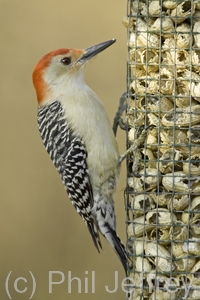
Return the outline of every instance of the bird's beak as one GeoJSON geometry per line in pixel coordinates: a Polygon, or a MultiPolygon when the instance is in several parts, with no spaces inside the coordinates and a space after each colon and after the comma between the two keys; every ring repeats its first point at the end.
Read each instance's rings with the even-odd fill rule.
{"type": "Polygon", "coordinates": [[[117,41],[115,40],[117,39],[111,39],[113,40],[106,41],[95,45],[85,49],[82,56],[75,62],[81,62],[79,63],[83,64],[96,55],[104,50],[110,46],[117,41]]]}

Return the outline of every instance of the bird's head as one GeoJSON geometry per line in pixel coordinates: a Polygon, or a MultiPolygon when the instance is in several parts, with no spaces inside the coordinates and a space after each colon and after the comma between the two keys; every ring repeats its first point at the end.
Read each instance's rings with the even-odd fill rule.
{"type": "Polygon", "coordinates": [[[86,63],[93,57],[113,44],[117,40],[113,39],[82,50],[80,49],[70,49],[66,48],[55,50],[47,54],[41,58],[35,67],[32,75],[34,87],[35,87],[37,95],[38,103],[41,104],[44,102],[47,97],[53,96],[53,90],[58,89],[72,85],[79,82],[79,79],[83,81],[83,70],[86,63]]]}

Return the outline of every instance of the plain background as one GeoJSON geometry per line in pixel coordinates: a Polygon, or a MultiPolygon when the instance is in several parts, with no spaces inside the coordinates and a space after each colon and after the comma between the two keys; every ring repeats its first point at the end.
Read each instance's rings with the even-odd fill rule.
{"type": "MultiPolygon", "coordinates": [[[[98,56],[87,66],[86,75],[86,82],[97,94],[103,101],[112,123],[118,104],[119,97],[126,88],[126,31],[121,22],[122,18],[126,13],[126,1],[104,0],[99,1],[85,0],[36,0],[32,1],[24,0],[0,0],[0,57],[1,61],[0,76],[1,103],[0,110],[0,134],[1,138],[0,157],[0,241],[0,300],[9,299],[5,290],[5,281],[8,274],[12,270],[9,282],[10,296],[15,300],[26,300],[30,298],[32,285],[29,270],[34,274],[37,283],[36,292],[33,298],[38,300],[91,299],[125,299],[125,295],[120,286],[121,281],[124,277],[124,271],[116,255],[107,242],[102,238],[104,251],[100,255],[95,249],[86,227],[71,204],[62,185],[60,178],[45,150],[40,139],[37,127],[37,104],[31,78],[33,69],[38,60],[45,54],[55,49],[64,47],[77,48],[85,48],[112,38],[116,38],[117,42],[98,56]],[[65,273],[65,282],[59,285],[54,285],[51,295],[49,291],[48,281],[49,271],[59,271],[65,273]],[[82,294],[77,293],[77,282],[73,282],[71,294],[68,288],[68,270],[72,277],[79,277],[82,281],[82,294]],[[114,271],[118,271],[119,279],[119,287],[117,292],[112,294],[104,291],[107,284],[110,289],[114,288],[114,271]],[[28,282],[18,281],[18,289],[28,288],[25,293],[17,293],[14,289],[14,281],[20,277],[25,277],[28,282]],[[91,271],[95,271],[95,293],[91,294],[91,271]],[[84,289],[84,279],[88,277],[89,287],[88,294],[84,289]]],[[[118,233],[125,244],[125,215],[123,191],[126,183],[124,162],[115,199],[116,204],[117,224],[118,233]]],[[[125,149],[125,132],[119,131],[117,136],[121,154],[125,149]]],[[[54,275],[52,280],[61,281],[61,275],[54,275]]]]}

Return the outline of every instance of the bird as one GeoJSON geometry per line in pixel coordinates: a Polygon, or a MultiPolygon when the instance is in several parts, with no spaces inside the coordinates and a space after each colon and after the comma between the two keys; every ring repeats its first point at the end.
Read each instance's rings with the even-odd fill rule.
{"type": "Polygon", "coordinates": [[[86,224],[95,246],[99,253],[102,248],[100,234],[102,234],[110,244],[116,253],[126,273],[127,273],[127,254],[124,246],[116,232],[116,218],[114,204],[114,194],[119,175],[120,168],[118,160],[119,156],[119,152],[117,142],[111,126],[109,118],[102,102],[91,88],[85,83],[84,76],[85,65],[95,56],[113,44],[116,40],[112,39],[84,49],[63,48],[52,51],[41,58],[34,68],[32,76],[33,83],[36,93],[38,105],[38,110],[37,117],[39,133],[46,150],[59,174],[69,198],[78,213],[86,224]]]}

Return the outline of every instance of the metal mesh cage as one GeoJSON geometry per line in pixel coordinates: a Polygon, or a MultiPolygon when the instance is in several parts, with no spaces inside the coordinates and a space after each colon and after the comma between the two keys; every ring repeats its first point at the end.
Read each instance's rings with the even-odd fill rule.
{"type": "Polygon", "coordinates": [[[126,201],[127,223],[127,247],[130,259],[129,271],[130,281],[134,286],[129,296],[133,300],[146,299],[154,300],[159,299],[167,300],[176,299],[200,299],[200,1],[163,0],[155,1],[128,0],[127,16],[122,20],[128,31],[128,57],[127,90],[128,109],[126,117],[128,122],[127,135],[127,147],[133,146],[134,151],[127,157],[127,178],[126,201]]]}

